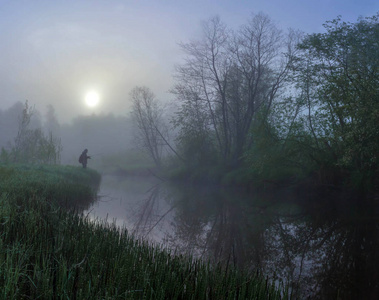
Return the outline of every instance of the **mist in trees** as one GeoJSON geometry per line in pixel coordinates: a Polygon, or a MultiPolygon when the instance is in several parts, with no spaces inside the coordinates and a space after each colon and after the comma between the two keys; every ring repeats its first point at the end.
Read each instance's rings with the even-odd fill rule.
{"type": "Polygon", "coordinates": [[[251,146],[255,138],[250,134],[252,126],[256,126],[266,118],[273,102],[279,97],[288,78],[287,76],[294,59],[297,36],[294,32],[282,33],[264,13],[252,16],[248,23],[235,32],[231,30],[216,17],[203,24],[203,39],[181,44],[182,49],[187,54],[186,63],[178,67],[176,73],[177,83],[173,91],[182,105],[176,117],[175,122],[180,128],[179,143],[183,148],[196,144],[203,157],[199,157],[199,163],[211,156],[216,156],[219,162],[227,166],[235,167],[241,165],[244,151],[251,146]]]}
{"type": "Polygon", "coordinates": [[[350,172],[354,177],[353,184],[372,186],[378,167],[379,132],[378,127],[379,113],[379,50],[378,46],[379,36],[378,15],[370,18],[361,19],[355,24],[346,23],[339,19],[334,20],[325,24],[326,34],[309,34],[299,46],[302,51],[297,71],[300,78],[301,90],[305,102],[309,109],[309,113],[305,121],[308,127],[312,141],[312,146],[319,155],[314,157],[318,164],[323,163],[325,168],[331,168],[338,171],[350,172]]]}
{"type": "Polygon", "coordinates": [[[7,110],[0,110],[0,126],[1,130],[0,139],[0,145],[1,147],[5,147],[9,146],[11,141],[16,137],[18,129],[18,118],[19,118],[21,114],[23,109],[23,105],[21,102],[17,102],[7,110]]]}
{"type": "MultiPolygon", "coordinates": [[[[52,132],[44,133],[41,127],[39,114],[34,107],[30,106],[29,105],[27,100],[22,108],[22,112],[18,116],[17,133],[12,142],[8,142],[8,147],[6,148],[2,147],[0,157],[1,162],[26,163],[33,163],[56,164],[60,162],[60,154],[62,150],[60,139],[53,136],[52,132]],[[36,115],[36,119],[32,117],[36,115]]],[[[16,104],[16,110],[20,107],[16,104]]]]}
{"type": "MultiPolygon", "coordinates": [[[[379,121],[379,15],[349,23],[338,19],[325,23],[325,32],[306,35],[290,30],[284,32],[265,14],[256,14],[237,30],[232,30],[217,17],[205,22],[201,38],[179,44],[185,57],[174,73],[175,83],[171,91],[175,98],[170,108],[146,86],[137,86],[124,98],[131,103],[131,111],[123,111],[118,114],[77,116],[70,124],[59,124],[55,107],[49,104],[44,115],[28,103],[17,103],[7,110],[0,110],[0,162],[60,163],[78,165],[79,154],[87,147],[91,156],[90,167],[103,160],[100,170],[103,174],[121,175],[126,178],[107,176],[110,191],[122,186],[120,199],[130,196],[141,210],[113,208],[121,216],[129,214],[130,219],[136,218],[135,229],[145,238],[168,216],[171,232],[164,237],[174,248],[200,253],[203,257],[245,268],[250,266],[289,280],[292,290],[300,295],[340,295],[341,291],[352,295],[377,293],[375,261],[379,229],[377,225],[379,121]],[[157,186],[152,172],[158,177],[200,182],[202,185],[174,184],[174,189],[157,186]],[[129,162],[143,152],[150,157],[140,156],[147,165],[137,164],[135,171],[129,162]],[[137,155],[125,161],[127,149],[136,150],[137,155]],[[240,195],[241,190],[258,192],[240,195]],[[219,185],[233,185],[238,187],[229,189],[219,185]],[[162,194],[167,198],[163,203],[158,201],[162,194]],[[142,197],[136,191],[143,187],[142,197]],[[158,167],[151,171],[152,162],[158,167]]],[[[112,204],[104,200],[107,216],[112,204]]]]}
{"type": "Polygon", "coordinates": [[[193,178],[250,185],[262,182],[299,184],[309,179],[316,184],[328,186],[349,185],[364,190],[377,188],[379,136],[378,125],[379,97],[378,93],[379,37],[378,15],[347,24],[338,18],[325,24],[325,32],[305,35],[293,30],[281,31],[266,14],[253,14],[246,24],[235,30],[231,29],[217,16],[203,23],[202,35],[199,39],[180,43],[185,59],[176,68],[174,75],[175,83],[171,90],[175,111],[169,110],[147,86],[135,87],[125,99],[132,103],[131,112],[103,115],[79,116],[69,124],[59,124],[54,107],[50,105],[43,117],[36,109],[28,108],[26,115],[24,105],[19,103],[0,113],[0,146],[7,151],[19,149],[26,140],[50,141],[58,147],[62,163],[76,163],[78,154],[86,147],[94,155],[104,156],[137,147],[150,155],[156,166],[165,169],[170,168],[174,177],[193,178]]]}
{"type": "Polygon", "coordinates": [[[87,148],[92,159],[91,164],[94,160],[99,161],[106,156],[122,152],[128,149],[137,149],[132,138],[133,124],[125,112],[125,115],[117,116],[112,114],[102,115],[79,116],[73,120],[70,124],[65,124],[61,126],[61,136],[64,149],[62,153],[62,161],[66,163],[76,164],[79,156],[82,151],[87,148]]]}
{"type": "Polygon", "coordinates": [[[140,148],[144,149],[152,158],[158,168],[162,166],[162,156],[169,139],[168,132],[168,128],[163,118],[163,107],[161,107],[153,92],[147,87],[135,87],[130,93],[130,97],[132,101],[132,117],[137,129],[134,135],[136,141],[140,148]]]}
{"type": "Polygon", "coordinates": [[[133,125],[129,117],[125,116],[116,116],[112,114],[102,115],[79,116],[68,124],[60,124],[57,118],[57,114],[53,105],[48,106],[44,115],[39,112],[38,108],[28,102],[24,103],[18,102],[5,111],[0,110],[0,149],[2,149],[1,162],[14,162],[78,164],[78,158],[83,149],[88,148],[91,154],[94,154],[94,159],[100,162],[103,157],[124,151],[129,149],[136,148],[132,140],[132,135],[133,125]]]}
{"type": "Polygon", "coordinates": [[[379,97],[378,93],[379,31],[378,16],[359,20],[355,23],[347,23],[338,18],[325,24],[326,33],[303,36],[291,30],[285,33],[278,29],[267,15],[257,14],[237,31],[232,31],[218,18],[213,18],[204,24],[202,39],[180,44],[186,56],[185,62],[177,67],[176,82],[173,92],[181,105],[174,118],[174,124],[179,129],[178,148],[189,162],[187,169],[190,173],[198,167],[222,165],[224,172],[232,172],[234,177],[240,176],[234,170],[242,170],[246,181],[267,180],[277,182],[283,181],[295,183],[310,177],[314,183],[331,186],[345,184],[367,190],[374,188],[378,170],[378,121],[379,97]]]}

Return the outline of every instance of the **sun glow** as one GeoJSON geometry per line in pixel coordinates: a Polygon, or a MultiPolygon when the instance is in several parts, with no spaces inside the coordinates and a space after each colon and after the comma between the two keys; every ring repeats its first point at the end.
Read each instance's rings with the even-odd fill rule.
{"type": "Polygon", "coordinates": [[[95,91],[88,91],[85,97],[85,101],[88,107],[94,107],[98,105],[100,98],[99,94],[95,91]]]}

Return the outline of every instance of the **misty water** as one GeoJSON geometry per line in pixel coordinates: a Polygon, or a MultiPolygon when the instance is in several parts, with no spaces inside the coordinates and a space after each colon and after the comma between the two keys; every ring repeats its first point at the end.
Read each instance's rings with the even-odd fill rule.
{"type": "Polygon", "coordinates": [[[230,263],[238,267],[248,269],[255,273],[257,269],[270,278],[284,281],[290,284],[294,298],[335,299],[337,294],[344,299],[373,299],[378,293],[379,273],[378,269],[379,223],[379,210],[374,206],[347,203],[349,196],[338,193],[317,194],[313,193],[296,193],[288,189],[275,192],[265,192],[249,194],[242,190],[221,188],[214,186],[175,185],[162,182],[153,177],[143,178],[107,176],[103,177],[98,201],[84,213],[92,219],[101,219],[127,228],[130,234],[181,252],[223,263],[230,263]]]}

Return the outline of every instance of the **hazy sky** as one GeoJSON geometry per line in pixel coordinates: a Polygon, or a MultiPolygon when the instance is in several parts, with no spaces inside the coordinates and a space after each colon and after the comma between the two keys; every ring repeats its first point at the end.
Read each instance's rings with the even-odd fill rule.
{"type": "Polygon", "coordinates": [[[232,28],[237,28],[246,22],[252,13],[263,12],[270,16],[280,28],[285,29],[289,27],[311,33],[323,31],[322,24],[341,15],[343,20],[355,22],[359,16],[371,16],[379,11],[379,0],[185,0],[145,0],[37,1],[0,0],[0,108],[6,109],[17,101],[27,100],[43,113],[48,103],[55,107],[59,121],[66,122],[80,114],[104,113],[127,114],[129,105],[129,92],[136,85],[146,85],[161,99],[172,97],[167,93],[173,84],[172,76],[174,67],[183,56],[178,46],[178,42],[185,42],[199,37],[201,32],[201,22],[217,15],[232,28]],[[85,104],[85,95],[90,90],[95,90],[100,96],[100,103],[92,109],[85,104]]]}

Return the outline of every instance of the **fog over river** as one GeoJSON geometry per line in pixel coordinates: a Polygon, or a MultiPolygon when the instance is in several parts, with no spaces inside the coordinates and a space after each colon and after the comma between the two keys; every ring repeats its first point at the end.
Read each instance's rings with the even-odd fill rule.
{"type": "Polygon", "coordinates": [[[149,241],[162,244],[168,248],[218,262],[229,263],[241,268],[247,268],[253,272],[258,269],[270,278],[282,280],[291,284],[293,298],[336,299],[337,293],[345,299],[373,299],[378,293],[378,257],[376,253],[379,243],[379,216],[377,207],[366,207],[341,205],[341,201],[348,200],[330,196],[305,194],[300,195],[288,190],[267,193],[247,194],[240,190],[203,186],[171,185],[152,177],[148,178],[107,176],[103,177],[98,201],[84,213],[91,219],[105,219],[120,226],[125,226],[131,234],[149,241]],[[317,202],[311,200],[315,197],[319,198],[317,202]]]}

